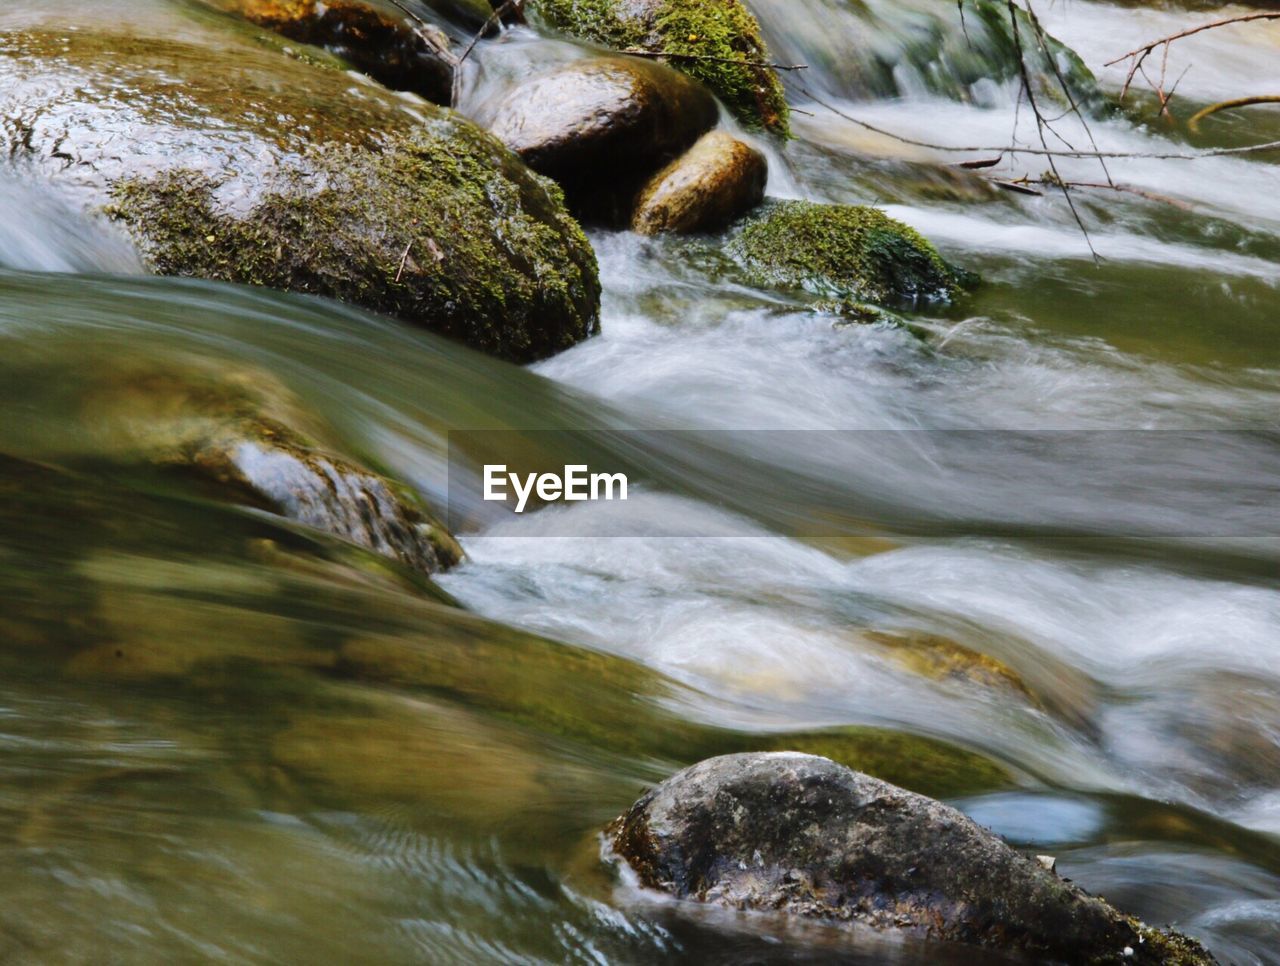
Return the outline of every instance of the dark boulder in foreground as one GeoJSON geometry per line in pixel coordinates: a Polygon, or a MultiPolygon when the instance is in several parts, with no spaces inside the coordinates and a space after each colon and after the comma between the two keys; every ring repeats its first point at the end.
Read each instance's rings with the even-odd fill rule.
{"type": "Polygon", "coordinates": [[[707,760],[680,772],[647,794],[609,828],[613,848],[635,871],[643,885],[689,899],[743,909],[770,910],[901,931],[922,938],[1016,951],[1071,964],[1211,964],[1217,961],[1196,942],[1179,934],[1153,929],[1077,888],[948,806],[859,773],[824,758],[792,752],[733,754],[707,760]]]}
{"type": "Polygon", "coordinates": [[[976,283],[976,277],[947,263],[930,242],[913,229],[870,206],[835,205],[801,201],[773,202],[748,219],[727,249],[757,285],[801,289],[820,296],[893,304],[911,305],[950,302],[976,283]]]}
{"type": "Polygon", "coordinates": [[[153,271],[332,297],[412,322],[503,358],[525,362],[553,354],[597,332],[600,290],[594,253],[555,185],[531,171],[496,140],[449,110],[394,94],[311,57],[292,58],[234,19],[221,18],[172,39],[133,36],[123,31],[35,26],[5,33],[0,48],[0,117],[0,151],[89,211],[105,212],[129,233],[153,271]]]}
{"type": "Polygon", "coordinates": [[[489,111],[490,131],[535,170],[558,181],[578,208],[592,217],[608,219],[610,207],[629,207],[638,185],[661,166],[680,154],[716,123],[718,111],[713,97],[703,86],[667,66],[637,58],[603,57],[578,61],[549,70],[513,88],[489,111]]]}

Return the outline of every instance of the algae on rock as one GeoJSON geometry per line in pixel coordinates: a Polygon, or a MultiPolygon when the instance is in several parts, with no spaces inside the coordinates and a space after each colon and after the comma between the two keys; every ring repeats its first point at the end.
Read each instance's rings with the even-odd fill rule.
{"type": "Polygon", "coordinates": [[[126,228],[153,269],[161,273],[264,286],[342,299],[426,327],[515,362],[534,360],[568,347],[597,331],[600,290],[594,253],[554,183],[535,174],[493,138],[449,110],[404,99],[335,69],[291,59],[242,37],[229,18],[209,43],[80,31],[68,43],[60,32],[10,33],[0,57],[0,115],[22,120],[0,128],[0,146],[89,210],[104,210],[126,228]]]}
{"type": "Polygon", "coordinates": [[[755,17],[737,0],[530,0],[531,13],[550,26],[572,36],[621,51],[631,49],[666,55],[669,63],[705,84],[746,127],[789,136],[789,112],[783,88],[773,69],[767,66],[770,56],[755,17]]]}
{"type": "Polygon", "coordinates": [[[796,200],[772,203],[746,222],[727,249],[757,284],[797,288],[821,296],[908,305],[950,302],[975,283],[977,277],[951,266],[922,235],[873,207],[821,204],[796,200]]]}

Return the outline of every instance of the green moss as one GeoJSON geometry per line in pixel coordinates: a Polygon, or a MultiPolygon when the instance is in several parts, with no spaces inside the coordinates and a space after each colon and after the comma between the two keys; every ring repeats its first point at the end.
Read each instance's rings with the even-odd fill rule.
{"type": "Polygon", "coordinates": [[[573,344],[596,331],[599,287],[595,257],[580,227],[566,214],[559,188],[524,168],[493,140],[464,122],[450,119],[387,138],[373,150],[336,143],[311,148],[298,166],[281,171],[245,212],[229,210],[217,197],[223,182],[183,168],[150,179],[121,179],[114,184],[108,214],[128,226],[154,269],[161,274],[199,277],[333,297],[416,322],[493,354],[519,361],[541,358],[573,344]]]}
{"type": "Polygon", "coordinates": [[[262,32],[222,16],[206,25],[218,42],[196,43],[81,30],[71,42],[54,32],[12,33],[0,54],[0,89],[17,91],[14,111],[23,121],[0,133],[0,148],[77,182],[87,205],[103,208],[127,228],[155,272],[271,287],[337,298],[422,325],[504,358],[524,362],[550,355],[596,332],[600,291],[594,254],[554,183],[535,175],[502,145],[459,115],[430,105],[413,105],[367,84],[354,94],[349,75],[285,57],[252,39],[262,32]],[[131,151],[116,150],[123,129],[130,131],[131,151]],[[84,159],[68,170],[65,157],[84,159]]]}
{"type": "Polygon", "coordinates": [[[870,727],[851,727],[836,730],[772,736],[740,749],[758,751],[797,751],[828,758],[853,769],[915,792],[937,798],[955,798],[1007,788],[1014,784],[1010,771],[988,758],[955,745],[922,736],[870,727]]]}
{"type": "MultiPolygon", "coordinates": [[[[1208,966],[1217,962],[1199,942],[1179,933],[1171,931],[1166,932],[1152,928],[1131,917],[1127,920],[1139,933],[1146,962],[1159,963],[1163,966],[1208,966]]],[[[1117,956],[1110,961],[1117,963],[1125,963],[1130,958],[1117,956]]]]}
{"type": "Polygon", "coordinates": [[[822,296],[891,303],[949,302],[977,281],[975,276],[952,267],[922,235],[905,225],[893,220],[877,208],[791,201],[772,204],[747,223],[729,245],[729,252],[759,284],[803,289],[822,296]]]}
{"type": "Polygon", "coordinates": [[[566,33],[617,50],[639,49],[671,55],[669,63],[707,85],[746,127],[789,136],[789,114],[783,89],[773,69],[763,66],[771,58],[754,16],[737,0],[645,0],[639,3],[616,0],[533,0],[532,9],[547,24],[566,33]]]}

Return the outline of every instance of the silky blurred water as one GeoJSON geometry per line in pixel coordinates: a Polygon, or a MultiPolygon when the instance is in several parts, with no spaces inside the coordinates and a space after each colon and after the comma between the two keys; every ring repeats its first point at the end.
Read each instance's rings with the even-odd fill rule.
{"type": "MultiPolygon", "coordinates": [[[[860,128],[792,88],[797,139],[771,151],[771,194],[884,205],[986,281],[959,309],[907,315],[911,327],[839,326],[786,296],[748,290],[705,245],[595,232],[605,290],[602,336],[524,371],[387,320],[320,300],[142,275],[125,241],[15,168],[0,181],[0,845],[0,959],[26,963],[99,959],[105,945],[119,961],[630,962],[677,956],[704,961],[974,962],[976,954],[896,942],[851,945],[839,931],[685,908],[637,892],[600,865],[596,833],[649,783],[702,756],[747,748],[840,749],[852,763],[953,802],[1018,845],[1055,854],[1065,875],[1140,915],[1202,937],[1225,963],[1276,963],[1280,939],[1280,601],[1277,534],[1168,524],[1171,504],[1228,516],[1274,480],[1275,438],[1169,456],[1136,492],[1068,487],[1051,519],[1093,523],[1071,537],[1044,535],[1027,485],[1045,465],[1015,451],[940,477],[926,447],[890,458],[859,431],[1274,431],[1280,398],[1279,175],[1273,157],[1115,162],[1114,178],[1190,206],[1101,191],[1076,194],[1098,261],[1060,197],[1011,196],[924,165],[973,155],[911,148],[860,128]],[[136,464],[111,428],[112,381],[136,371],[186,373],[197,365],[277,382],[342,450],[405,481],[438,505],[448,497],[451,430],[568,430],[634,467],[642,482],[624,508],[587,504],[477,522],[460,535],[469,560],[430,588],[354,549],[266,514],[214,504],[183,481],[136,464]],[[909,520],[949,520],[949,526],[912,532],[909,520]],[[627,537],[597,535],[606,513],[627,537]],[[706,431],[702,449],[669,430],[706,431]]],[[[812,65],[797,83],[843,113],[914,138],[963,146],[1034,140],[1013,79],[977,37],[964,62],[979,72],[963,89],[936,83],[931,40],[956,29],[954,3],[754,2],[778,57],[812,65]]],[[[1092,66],[1202,13],[1061,0],[1036,12],[1092,66]]],[[[480,45],[468,65],[462,108],[473,111],[536,66],[583,55],[583,48],[521,27],[480,45]]],[[[1240,91],[1274,53],[1274,30],[1206,37],[1180,90],[1190,108],[1240,91]]],[[[1107,148],[1165,153],[1240,142],[1241,118],[1210,124],[1193,140],[1133,105],[1132,113],[1093,117],[1092,135],[1107,148]]],[[[135,29],[182,30],[190,5],[152,0],[131,9],[135,29]]],[[[999,175],[1040,174],[1034,158],[1008,156],[999,175]]],[[[1097,180],[1096,161],[1064,164],[1071,177],[1097,180]]],[[[1275,118],[1259,108],[1253,130],[1264,138],[1275,118]]]]}

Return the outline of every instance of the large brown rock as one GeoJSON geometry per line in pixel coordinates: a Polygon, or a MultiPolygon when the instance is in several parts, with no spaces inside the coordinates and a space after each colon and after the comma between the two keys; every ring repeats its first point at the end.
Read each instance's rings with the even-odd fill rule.
{"type": "Polygon", "coordinates": [[[574,37],[617,50],[635,49],[664,55],[668,63],[704,83],[746,127],[788,136],[789,113],[778,72],[767,66],[772,59],[755,17],[740,0],[528,0],[527,6],[533,18],[574,37]]]}
{"type": "MultiPolygon", "coordinates": [[[[597,332],[600,290],[594,253],[555,184],[534,173],[495,139],[455,112],[386,91],[325,63],[321,51],[286,56],[269,36],[226,17],[185,21],[142,35],[111,25],[70,30],[58,21],[46,23],[33,13],[31,27],[0,33],[0,118],[0,151],[75,206],[112,217],[136,244],[148,268],[158,274],[196,277],[330,297],[411,322],[506,359],[525,362],[548,356],[597,332]]],[[[157,0],[133,0],[141,15],[173,6],[157,0]]]]}
{"type": "Polygon", "coordinates": [[[1179,934],[1155,930],[1079,889],[948,806],[859,773],[824,758],[792,752],[732,754],[704,761],[673,776],[643,797],[609,829],[613,847],[633,868],[644,885],[676,896],[742,909],[777,910],[804,916],[903,931],[923,938],[1020,951],[1057,962],[1095,965],[1119,963],[1187,966],[1217,962],[1198,943],[1179,934]]]}
{"type": "Polygon", "coordinates": [[[718,110],[712,95],[697,82],[663,65],[636,58],[606,57],[574,62],[548,71],[511,90],[489,113],[490,131],[535,170],[558,181],[576,206],[598,215],[610,205],[601,198],[626,205],[642,180],[689,147],[716,122],[718,110]]]}
{"type": "Polygon", "coordinates": [[[768,171],[765,156],[753,147],[720,130],[705,135],[691,148],[652,177],[641,190],[632,219],[632,229],[643,234],[700,232],[722,227],[756,206],[763,200],[768,171]]]}
{"type": "Polygon", "coordinates": [[[443,32],[409,19],[395,7],[372,0],[214,0],[216,5],[295,41],[322,47],[392,89],[410,91],[438,104],[448,105],[452,103],[453,75],[458,59],[451,51],[448,38],[443,32]]]}

